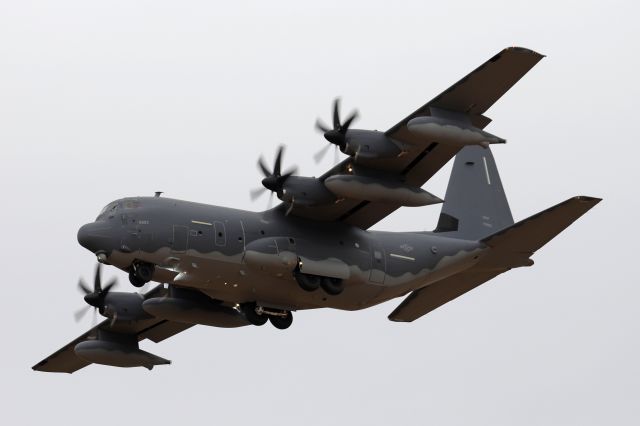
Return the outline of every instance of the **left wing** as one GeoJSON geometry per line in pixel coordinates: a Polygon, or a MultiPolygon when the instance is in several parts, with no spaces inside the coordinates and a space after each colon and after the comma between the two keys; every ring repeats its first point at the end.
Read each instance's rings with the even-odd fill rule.
{"type": "MultiPolygon", "coordinates": [[[[381,159],[358,160],[358,164],[365,167],[402,176],[406,183],[415,187],[421,187],[455,155],[464,145],[448,144],[435,142],[425,143],[424,137],[410,132],[407,126],[410,120],[419,117],[431,116],[435,109],[464,116],[478,129],[484,128],[491,120],[482,114],[505,93],[536,64],[542,59],[542,55],[526,48],[511,47],[503,50],[449,88],[385,132],[386,136],[402,144],[405,149],[402,155],[393,158],[381,159]]],[[[309,207],[295,205],[291,211],[293,215],[317,220],[342,222],[365,229],[370,227],[400,207],[400,205],[349,199],[344,199],[334,204],[309,207]]],[[[353,159],[349,157],[320,177],[321,182],[333,175],[345,173],[353,159]]],[[[283,205],[278,207],[284,211],[287,207],[283,205]]]]}
{"type": "MultiPolygon", "coordinates": [[[[137,337],[137,341],[148,339],[156,343],[181,332],[193,326],[192,324],[185,324],[154,318],[137,321],[116,321],[111,325],[111,319],[107,319],[72,341],[59,350],[55,352],[32,367],[35,371],[72,373],[92,363],[77,356],[74,349],[78,343],[89,340],[96,339],[99,330],[137,337]]],[[[167,290],[160,284],[144,295],[145,300],[154,297],[161,297],[166,296],[167,290]]]]}

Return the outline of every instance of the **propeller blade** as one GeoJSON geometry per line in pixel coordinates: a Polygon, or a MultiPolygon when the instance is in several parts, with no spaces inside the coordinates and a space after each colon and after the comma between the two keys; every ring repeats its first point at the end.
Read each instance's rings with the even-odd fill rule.
{"type": "Polygon", "coordinates": [[[315,126],[316,128],[317,129],[323,133],[325,133],[331,130],[328,126],[327,126],[319,119],[317,119],[316,122],[315,126]]]}
{"type": "Polygon", "coordinates": [[[284,145],[280,145],[278,149],[276,157],[273,171],[273,175],[277,176],[277,177],[281,175],[281,167],[282,157],[284,149],[284,145]]]}
{"type": "Polygon", "coordinates": [[[117,320],[117,312],[114,312],[113,316],[110,323],[110,328],[112,328],[117,320]]]}
{"type": "Polygon", "coordinates": [[[88,312],[91,307],[88,305],[86,305],[75,312],[74,315],[75,322],[79,322],[88,312]]]}
{"type": "Polygon", "coordinates": [[[80,278],[78,284],[79,289],[86,295],[92,293],[92,292],[88,287],[85,282],[82,278],[80,278]]]}
{"type": "Polygon", "coordinates": [[[110,290],[113,287],[117,284],[117,280],[115,278],[110,281],[109,281],[102,291],[102,293],[106,295],[110,290]]]}
{"type": "Polygon", "coordinates": [[[261,170],[265,177],[267,177],[271,175],[271,173],[267,167],[266,167],[264,158],[262,156],[259,158],[258,165],[259,169],[261,170]]]}
{"type": "Polygon", "coordinates": [[[97,308],[94,308],[93,311],[92,327],[95,327],[97,324],[97,308]]]}
{"type": "Polygon", "coordinates": [[[315,154],[314,153],[313,157],[316,163],[319,163],[326,155],[328,151],[331,146],[332,145],[328,144],[327,145],[315,154]]]}
{"type": "Polygon", "coordinates": [[[346,132],[352,123],[352,122],[358,118],[358,112],[356,109],[349,117],[342,126],[341,130],[344,134],[346,132]]]}
{"type": "Polygon", "coordinates": [[[287,170],[281,177],[282,181],[287,180],[285,179],[297,173],[298,172],[298,168],[294,166],[287,170]]]}
{"type": "Polygon", "coordinates": [[[94,292],[98,294],[101,290],[101,281],[100,277],[101,271],[101,264],[97,262],[94,278],[94,292]]]}
{"type": "Polygon", "coordinates": [[[252,201],[254,201],[262,195],[267,189],[263,187],[259,187],[261,188],[257,188],[250,191],[250,197],[252,201]]]}
{"type": "Polygon", "coordinates": [[[340,129],[341,126],[340,121],[340,116],[339,111],[340,107],[339,106],[340,102],[340,98],[336,98],[334,101],[333,118],[333,129],[336,130],[340,129]]]}

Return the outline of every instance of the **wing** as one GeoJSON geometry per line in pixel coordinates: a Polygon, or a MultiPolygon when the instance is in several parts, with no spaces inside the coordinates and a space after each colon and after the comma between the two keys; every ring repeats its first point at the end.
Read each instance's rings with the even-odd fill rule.
{"type": "MultiPolygon", "coordinates": [[[[512,47],[503,50],[432,100],[411,114],[387,131],[385,135],[403,144],[408,149],[403,155],[390,159],[358,161],[365,167],[401,175],[409,185],[421,187],[455,155],[462,146],[454,146],[447,144],[432,143],[427,145],[414,133],[409,132],[407,124],[411,119],[421,116],[430,116],[433,108],[466,114],[473,125],[483,129],[491,120],[482,114],[505,93],[544,56],[530,50],[522,48],[512,47]]],[[[344,199],[334,204],[309,207],[295,205],[291,212],[293,215],[317,220],[342,222],[365,229],[370,227],[400,207],[399,205],[348,199],[344,199]]],[[[353,159],[349,158],[331,169],[319,179],[323,180],[335,174],[343,173],[353,159]]],[[[279,206],[283,211],[287,207],[279,206]]]]}
{"type": "MultiPolygon", "coordinates": [[[[75,354],[74,348],[78,343],[95,338],[99,329],[114,331],[120,333],[137,336],[138,342],[147,339],[157,343],[182,331],[194,326],[190,324],[185,324],[153,318],[139,321],[127,322],[116,321],[112,327],[110,319],[105,320],[32,367],[32,370],[48,372],[59,372],[72,373],[92,363],[82,359],[75,354]]],[[[156,297],[162,297],[166,295],[166,290],[161,284],[145,294],[145,299],[156,297]]]]}

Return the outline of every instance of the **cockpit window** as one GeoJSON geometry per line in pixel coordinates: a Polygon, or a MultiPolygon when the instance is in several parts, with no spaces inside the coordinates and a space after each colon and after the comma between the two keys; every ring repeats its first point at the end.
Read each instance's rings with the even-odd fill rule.
{"type": "Polygon", "coordinates": [[[107,215],[112,216],[114,215],[119,205],[119,203],[115,202],[111,203],[103,208],[99,214],[98,219],[103,217],[107,215]]]}
{"type": "Polygon", "coordinates": [[[135,200],[126,200],[124,204],[124,208],[131,209],[138,208],[140,205],[139,201],[135,200]]]}

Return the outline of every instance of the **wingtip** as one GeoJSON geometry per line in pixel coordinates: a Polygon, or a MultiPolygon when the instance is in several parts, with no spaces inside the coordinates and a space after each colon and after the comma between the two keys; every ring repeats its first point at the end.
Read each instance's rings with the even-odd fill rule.
{"type": "Polygon", "coordinates": [[[574,199],[581,202],[597,204],[603,200],[602,198],[594,197],[590,196],[580,195],[575,197],[574,198],[574,199]]]}
{"type": "Polygon", "coordinates": [[[529,54],[532,54],[538,56],[542,59],[543,58],[547,56],[528,48],[516,46],[511,46],[504,49],[505,51],[512,50],[529,54]]]}

